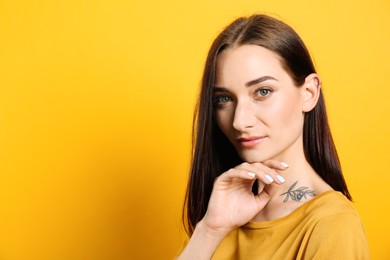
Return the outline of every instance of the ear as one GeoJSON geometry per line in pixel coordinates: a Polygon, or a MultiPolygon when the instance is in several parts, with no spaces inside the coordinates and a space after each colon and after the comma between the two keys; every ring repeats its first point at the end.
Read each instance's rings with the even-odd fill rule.
{"type": "Polygon", "coordinates": [[[314,73],[312,73],[306,77],[304,85],[302,86],[303,102],[302,111],[304,112],[308,112],[312,110],[316,105],[320,95],[321,91],[321,81],[318,75],[314,73]]]}

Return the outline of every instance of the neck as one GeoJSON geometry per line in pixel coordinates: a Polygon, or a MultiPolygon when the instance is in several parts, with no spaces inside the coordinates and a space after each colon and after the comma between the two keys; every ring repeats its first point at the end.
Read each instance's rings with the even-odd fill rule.
{"type": "Polygon", "coordinates": [[[290,214],[304,203],[311,200],[321,193],[332,189],[326,182],[322,180],[306,160],[302,151],[301,155],[297,154],[292,159],[294,160],[285,161],[290,165],[287,170],[279,172],[286,180],[286,182],[280,185],[274,184],[269,185],[264,188],[267,193],[272,197],[264,209],[257,214],[252,221],[268,221],[280,218],[290,214]]]}

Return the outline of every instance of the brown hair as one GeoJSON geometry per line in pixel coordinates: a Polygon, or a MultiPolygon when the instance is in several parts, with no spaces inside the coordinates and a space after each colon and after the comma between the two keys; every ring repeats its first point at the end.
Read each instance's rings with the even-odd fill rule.
{"type": "MultiPolygon", "coordinates": [[[[254,15],[249,17],[237,19],[223,30],[214,41],[209,51],[206,61],[201,85],[201,89],[193,120],[193,132],[192,163],[183,212],[183,220],[187,233],[191,235],[196,225],[205,215],[213,186],[215,178],[223,172],[237,165],[242,161],[231,144],[216,124],[214,117],[213,96],[212,90],[216,79],[216,61],[219,53],[228,48],[233,48],[245,44],[249,44],[261,46],[279,55],[283,67],[292,78],[297,87],[302,86],[308,75],[316,72],[308,51],[298,34],[289,26],[280,20],[264,15],[254,15]]],[[[331,134],[328,122],[324,99],[321,92],[318,102],[314,109],[304,115],[303,141],[305,157],[314,170],[334,189],[343,193],[347,198],[352,199],[342,174],[341,167],[331,134]]]]}

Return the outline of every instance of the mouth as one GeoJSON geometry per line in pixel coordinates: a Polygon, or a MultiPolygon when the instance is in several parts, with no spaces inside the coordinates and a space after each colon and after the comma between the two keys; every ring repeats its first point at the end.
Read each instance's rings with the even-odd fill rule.
{"type": "Polygon", "coordinates": [[[244,147],[248,148],[253,147],[262,142],[268,137],[265,136],[259,136],[255,137],[251,137],[241,138],[236,139],[239,144],[243,147],[244,147]]]}

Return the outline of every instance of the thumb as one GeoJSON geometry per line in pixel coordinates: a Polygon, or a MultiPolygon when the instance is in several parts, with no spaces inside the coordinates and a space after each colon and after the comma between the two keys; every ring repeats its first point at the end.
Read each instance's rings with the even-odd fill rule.
{"type": "Polygon", "coordinates": [[[264,190],[255,197],[257,197],[257,201],[260,209],[264,208],[266,206],[270,199],[270,195],[265,191],[264,190]]]}

